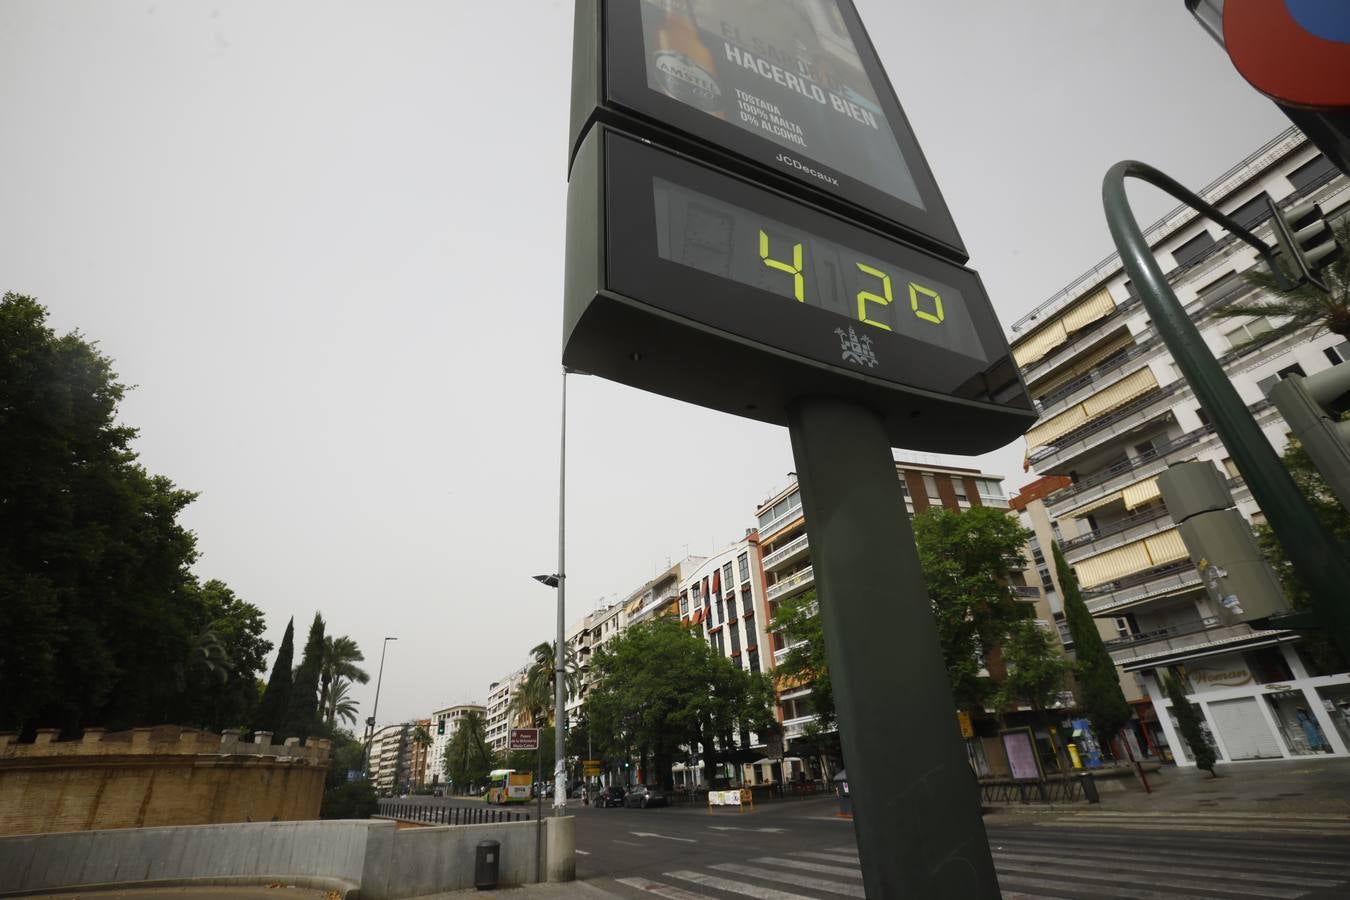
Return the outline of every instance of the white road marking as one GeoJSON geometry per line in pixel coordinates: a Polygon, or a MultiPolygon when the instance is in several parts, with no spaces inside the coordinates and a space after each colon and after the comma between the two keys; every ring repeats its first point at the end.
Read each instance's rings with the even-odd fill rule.
{"type": "Polygon", "coordinates": [[[591,855],[590,851],[586,851],[578,849],[576,849],[575,852],[578,855],[586,856],[591,855]]]}
{"type": "MultiPolygon", "coordinates": [[[[1228,895],[1240,894],[1248,896],[1279,898],[1295,900],[1308,892],[1300,888],[1283,889],[1273,886],[1256,888],[1231,884],[1217,885],[1211,880],[1179,877],[1174,876],[1151,882],[1149,886],[1169,889],[1166,895],[1152,894],[1147,896],[1180,896],[1172,892],[1173,888],[1198,889],[1224,892],[1228,895]]],[[[1098,883],[1101,890],[1117,894],[1122,893],[1118,875],[1100,866],[1091,867],[1098,874],[1080,873],[1057,873],[1074,879],[1076,888],[1084,889],[1098,883]]],[[[995,854],[995,865],[1001,880],[1007,872],[1017,879],[1026,875],[1043,875],[1046,870],[1044,861],[1040,859],[1024,862],[1000,858],[1000,854],[995,854]]]]}
{"type": "Polygon", "coordinates": [[[764,900],[811,900],[803,895],[794,894],[743,882],[734,881],[690,870],[681,870],[664,873],[665,877],[686,881],[712,888],[764,900]]]}
{"type": "Polygon", "coordinates": [[[705,900],[706,895],[695,894],[677,887],[663,884],[639,878],[615,879],[616,883],[625,885],[647,893],[651,893],[669,900],[705,900]]]}
{"type": "MultiPolygon", "coordinates": [[[[1205,896],[1191,894],[1184,894],[1169,890],[1165,893],[1156,890],[1129,888],[1118,884],[1112,884],[1109,888],[1111,895],[1115,897],[1132,898],[1139,900],[1213,900],[1213,894],[1205,896]]],[[[1024,886],[1039,890],[1062,890],[1067,886],[1061,881],[1052,881],[1038,878],[1009,874],[999,870],[999,885],[1005,890],[1004,898],[1011,896],[1006,891],[1011,886],[1024,886]]],[[[1076,889],[1082,889],[1086,885],[1072,885],[1076,889]]],[[[1106,890],[1094,885],[1093,890],[1106,890]]]]}
{"type": "Polygon", "coordinates": [[[708,868],[733,874],[773,881],[782,881],[789,878],[792,886],[851,897],[865,899],[866,895],[863,887],[859,884],[844,883],[808,877],[792,872],[777,871],[732,863],[708,865],[708,868]]]}
{"type": "Polygon", "coordinates": [[[824,852],[802,851],[796,855],[818,859],[837,863],[841,865],[858,866],[860,863],[856,853],[849,855],[837,851],[833,852],[824,852]]]}
{"type": "MultiPolygon", "coordinates": [[[[1188,865],[1182,870],[1172,866],[1152,865],[1131,861],[1128,867],[1130,872],[1167,875],[1184,874],[1225,881],[1253,882],[1257,884],[1290,885],[1302,885],[1310,887],[1332,887],[1343,883],[1342,879],[1310,878],[1304,875],[1274,874],[1263,874],[1188,865]]],[[[1053,862],[1065,869],[1086,869],[1099,872],[1102,861],[1057,854],[1020,854],[997,850],[993,854],[995,860],[1006,859],[1015,862],[1053,862]]],[[[1232,890],[1241,892],[1241,888],[1225,886],[1214,890],[1232,890]]],[[[1164,860],[1155,858],[1154,863],[1164,860]]]]}
{"type": "Polygon", "coordinates": [[[861,871],[855,868],[841,868],[837,866],[829,866],[817,863],[790,859],[771,857],[762,857],[751,860],[756,863],[780,866],[842,877],[858,879],[863,877],[861,871]]]}
{"type": "MultiPolygon", "coordinates": [[[[1297,875],[1336,876],[1350,879],[1350,864],[1294,856],[1288,852],[1283,855],[1256,855],[1240,850],[1223,854],[1205,851],[1167,849],[1156,851],[1097,848],[1081,845],[1057,845],[1053,852],[1062,856],[1093,860],[1109,859],[1114,862],[1141,862],[1146,864],[1164,859],[1173,860],[1184,865],[1221,863],[1228,858],[1240,863],[1261,866],[1263,871],[1274,874],[1287,873],[1297,875]]],[[[1044,844],[1030,841],[1005,839],[991,842],[992,850],[1019,853],[1041,854],[1046,849],[1044,844]]]]}
{"type": "Polygon", "coordinates": [[[718,831],[732,831],[745,832],[768,833],[777,834],[784,833],[787,829],[769,827],[757,828],[745,828],[737,826],[718,826],[714,825],[707,828],[718,831]]]}
{"type": "Polygon", "coordinates": [[[628,846],[641,846],[639,843],[626,841],[617,839],[613,839],[613,842],[628,846]]]}
{"type": "Polygon", "coordinates": [[[654,833],[640,832],[629,832],[634,836],[646,838],[655,838],[674,841],[690,843],[694,843],[699,842],[695,839],[678,837],[674,836],[668,836],[654,833]]]}

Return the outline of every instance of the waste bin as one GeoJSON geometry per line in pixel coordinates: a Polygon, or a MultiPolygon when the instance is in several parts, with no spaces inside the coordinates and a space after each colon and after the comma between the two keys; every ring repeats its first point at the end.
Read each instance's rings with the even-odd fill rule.
{"type": "Polygon", "coordinates": [[[851,801],[848,781],[846,771],[841,769],[833,778],[835,788],[839,801],[839,815],[852,816],[851,801]]]}
{"type": "Polygon", "coordinates": [[[484,840],[477,843],[475,865],[475,887],[479,890],[494,889],[498,886],[499,870],[500,844],[494,840],[484,840]]]}

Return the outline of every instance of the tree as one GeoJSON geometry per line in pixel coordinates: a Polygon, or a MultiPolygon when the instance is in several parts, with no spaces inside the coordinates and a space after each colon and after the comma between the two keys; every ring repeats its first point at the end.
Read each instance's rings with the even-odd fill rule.
{"type": "Polygon", "coordinates": [[[365,779],[348,780],[349,772],[359,772],[364,766],[364,745],[343,729],[332,732],[333,743],[320,812],[320,819],[367,819],[378,812],[378,799],[371,783],[365,779]]]}
{"type": "MultiPolygon", "coordinates": [[[[1350,513],[1341,505],[1299,441],[1291,438],[1283,456],[1284,464],[1325,530],[1344,545],[1350,545],[1350,513]]],[[[1312,595],[1295,570],[1278,538],[1266,523],[1256,527],[1258,542],[1280,581],[1293,609],[1300,611],[1313,610],[1315,606],[1312,595]]],[[[1314,675],[1341,672],[1350,666],[1350,661],[1345,660],[1336,643],[1322,628],[1300,631],[1299,648],[1315,670],[1314,675]]]]}
{"type": "Polygon", "coordinates": [[[252,731],[269,731],[275,736],[283,729],[290,704],[292,680],[293,640],[294,624],[292,618],[288,623],[266,686],[253,717],[252,731]]]}
{"type": "Polygon", "coordinates": [[[770,630],[781,635],[788,649],[782,662],[775,667],[773,676],[779,690],[788,690],[809,685],[811,708],[819,718],[819,727],[828,728],[835,724],[836,711],[826,657],[823,629],[818,611],[817,592],[812,590],[779,603],[770,624],[770,630]]]}
{"type": "Polygon", "coordinates": [[[493,752],[486,739],[486,727],[482,714],[476,710],[469,710],[461,718],[453,736],[447,745],[443,760],[443,769],[447,777],[458,792],[465,793],[473,786],[483,784],[493,767],[493,752]]]}
{"type": "MultiPolygon", "coordinates": [[[[1323,328],[1350,340],[1350,250],[1345,250],[1321,270],[1319,275],[1331,290],[1327,294],[1308,282],[1288,291],[1282,291],[1273,274],[1259,269],[1250,270],[1243,275],[1247,282],[1262,289],[1266,297],[1250,303],[1236,303],[1216,312],[1216,316],[1229,318],[1252,316],[1288,319],[1257,339],[1264,343],[1297,333],[1311,326],[1323,328]]],[[[1350,248],[1350,220],[1343,220],[1335,230],[1335,237],[1343,248],[1350,248]]]]}
{"type": "Polygon", "coordinates": [[[962,512],[934,506],[913,518],[916,544],[949,675],[954,701],[958,709],[981,710],[991,703],[996,684],[979,672],[1005,640],[1010,626],[1028,615],[1024,606],[1016,600],[1009,586],[1010,575],[1024,566],[1023,552],[1029,532],[1003,510],[980,506],[962,512]]]}
{"type": "Polygon", "coordinates": [[[1075,573],[1065,559],[1057,543],[1052,543],[1052,552],[1063,593],[1065,620],[1073,639],[1075,658],[1074,669],[1079,685],[1079,700],[1100,740],[1105,744],[1123,728],[1132,716],[1132,711],[1121,690],[1115,667],[1082,597],[1075,573]]]}
{"type": "Polygon", "coordinates": [[[746,672],[713,650],[709,644],[675,619],[661,618],[635,625],[597,650],[591,664],[595,679],[582,709],[593,731],[596,749],[614,764],[636,758],[646,778],[656,780],[668,789],[672,786],[671,767],[676,758],[684,758],[681,748],[700,749],[707,771],[711,777],[722,759],[735,759],[737,738],[750,731],[765,731],[772,723],[772,690],[766,677],[746,672]]]}
{"type": "Polygon", "coordinates": [[[179,723],[214,731],[245,726],[258,703],[257,677],[264,669],[271,643],[264,639],[265,623],[261,610],[237,597],[227,585],[218,580],[210,580],[196,590],[194,621],[198,623],[198,636],[190,648],[190,657],[178,669],[184,684],[177,710],[170,718],[179,723]]]}
{"type": "Polygon", "coordinates": [[[196,495],[144,470],[131,446],[137,430],[117,423],[118,406],[126,394],[108,359],[78,333],[57,336],[46,324],[47,312],[35,299],[7,292],[0,300],[0,484],[0,679],[7,701],[0,705],[0,728],[30,736],[37,727],[55,727],[72,738],[87,724],[116,729],[165,721],[183,707],[183,691],[195,675],[208,672],[223,659],[199,614],[198,583],[190,568],[197,559],[196,539],[178,520],[196,495]]]}
{"type": "Polygon", "coordinates": [[[364,661],[364,655],[354,640],[347,636],[334,637],[326,636],[320,669],[320,685],[319,708],[327,723],[332,727],[336,714],[336,705],[332,699],[336,683],[343,682],[365,684],[369,682],[369,674],[356,664],[364,661]]]}
{"type": "Polygon", "coordinates": [[[1214,768],[1216,756],[1213,748],[1205,738],[1195,709],[1188,699],[1182,686],[1176,678],[1169,673],[1164,676],[1165,685],[1182,738],[1186,743],[1198,768],[1209,772],[1212,777],[1215,775],[1214,768]]]}
{"type": "Polygon", "coordinates": [[[308,636],[301,663],[294,672],[284,730],[285,736],[305,738],[317,731],[320,726],[318,699],[321,673],[325,650],[325,623],[321,615],[316,612],[308,636]]]}
{"type": "Polygon", "coordinates": [[[350,683],[344,680],[337,680],[330,687],[328,701],[327,723],[330,729],[335,728],[338,720],[353,726],[357,723],[358,704],[348,694],[350,683]]]}
{"type": "MultiPolygon", "coordinates": [[[[536,727],[552,722],[555,702],[556,644],[551,642],[537,644],[531,651],[532,661],[522,683],[512,698],[510,708],[514,719],[526,721],[536,727]]],[[[567,692],[574,692],[579,686],[580,680],[575,651],[570,647],[565,647],[565,684],[567,692]]]]}
{"type": "Polygon", "coordinates": [[[1045,710],[1054,704],[1064,689],[1067,675],[1072,669],[1072,663],[1057,650],[1049,632],[1033,619],[1025,618],[1012,623],[1001,645],[1007,672],[996,696],[998,709],[1020,703],[1028,705],[1043,719],[1045,710]]]}

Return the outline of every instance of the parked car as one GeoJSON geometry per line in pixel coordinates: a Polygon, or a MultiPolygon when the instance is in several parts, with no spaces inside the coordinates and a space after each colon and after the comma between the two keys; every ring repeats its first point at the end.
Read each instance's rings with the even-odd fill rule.
{"type": "Polygon", "coordinates": [[[637,785],[630,789],[623,799],[625,807],[647,808],[651,806],[664,806],[668,803],[665,794],[659,786],[653,785],[637,785]]]}
{"type": "Polygon", "coordinates": [[[615,786],[608,786],[599,790],[594,799],[595,806],[600,807],[615,807],[624,805],[625,793],[622,788],[615,786]]]}

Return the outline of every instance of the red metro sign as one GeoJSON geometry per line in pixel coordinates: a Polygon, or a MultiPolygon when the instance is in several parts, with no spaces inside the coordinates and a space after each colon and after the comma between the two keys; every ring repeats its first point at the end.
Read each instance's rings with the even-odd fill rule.
{"type": "Polygon", "coordinates": [[[1228,0],[1223,9],[1223,33],[1226,50],[1239,73],[1258,90],[1285,105],[1317,109],[1350,108],[1350,3],[1345,0],[1228,0]]]}

